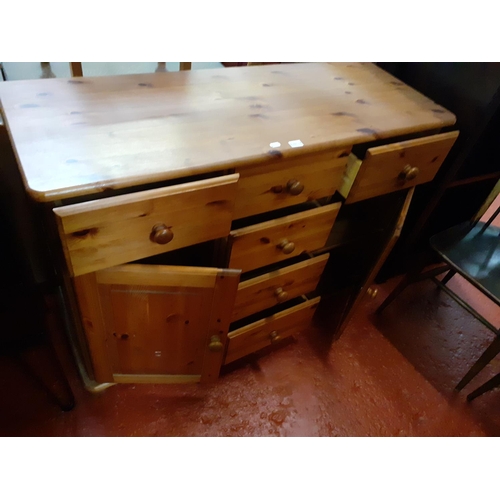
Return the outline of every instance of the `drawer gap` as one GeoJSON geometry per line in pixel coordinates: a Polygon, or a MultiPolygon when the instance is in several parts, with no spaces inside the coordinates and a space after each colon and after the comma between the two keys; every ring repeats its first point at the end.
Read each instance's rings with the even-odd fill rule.
{"type": "Polygon", "coordinates": [[[300,263],[311,259],[313,256],[309,254],[302,254],[295,257],[282,261],[275,263],[253,270],[246,272],[241,275],[240,282],[243,282],[254,278],[264,274],[270,273],[274,271],[300,263]]]}
{"type": "Polygon", "coordinates": [[[219,239],[193,245],[179,249],[162,253],[131,262],[131,264],[162,265],[201,267],[217,267],[215,263],[219,239]]]}
{"type": "Polygon", "coordinates": [[[229,330],[230,332],[238,329],[260,320],[273,315],[300,304],[307,302],[307,300],[301,296],[290,300],[285,303],[274,306],[241,319],[232,323],[231,324],[229,330]]]}
{"type": "Polygon", "coordinates": [[[232,221],[231,230],[235,230],[269,221],[275,219],[279,219],[283,217],[296,214],[330,204],[331,197],[320,200],[316,200],[268,212],[232,221]]]}

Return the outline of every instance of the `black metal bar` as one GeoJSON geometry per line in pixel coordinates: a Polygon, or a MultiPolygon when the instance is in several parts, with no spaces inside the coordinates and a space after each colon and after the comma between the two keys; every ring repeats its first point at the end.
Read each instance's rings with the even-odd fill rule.
{"type": "Polygon", "coordinates": [[[497,336],[470,369],[454,389],[459,392],[462,389],[476,377],[498,354],[500,351],[500,337],[497,336]]]}
{"type": "Polygon", "coordinates": [[[499,330],[489,322],[468,304],[454,292],[446,286],[439,280],[432,276],[431,280],[442,290],[446,293],[467,311],[475,317],[479,321],[485,326],[495,333],[496,335],[500,335],[499,330]]]}
{"type": "Polygon", "coordinates": [[[493,389],[500,386],[500,374],[498,374],[485,383],[469,394],[467,396],[467,401],[471,401],[484,393],[493,389]]]}
{"type": "Polygon", "coordinates": [[[483,234],[485,230],[486,230],[500,213],[500,205],[489,219],[484,225],[481,229],[478,234],[483,234]]]}

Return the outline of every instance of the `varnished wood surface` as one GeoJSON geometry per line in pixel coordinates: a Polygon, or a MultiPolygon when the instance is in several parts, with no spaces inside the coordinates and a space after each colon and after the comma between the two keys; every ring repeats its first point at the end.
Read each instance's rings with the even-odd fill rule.
{"type": "Polygon", "coordinates": [[[400,236],[403,226],[407,216],[415,188],[413,187],[409,189],[395,225],[394,230],[368,275],[359,292],[355,298],[347,314],[338,329],[337,335],[340,335],[344,330],[356,311],[361,302],[367,293],[368,289],[372,286],[379,272],[389,255],[400,236]]]}
{"type": "Polygon", "coordinates": [[[286,293],[286,298],[283,302],[315,290],[330,254],[325,254],[306,261],[269,272],[240,283],[233,310],[231,321],[235,321],[260,311],[278,305],[281,301],[276,292],[279,289],[286,293]]]}
{"type": "Polygon", "coordinates": [[[350,148],[341,148],[343,149],[286,159],[274,166],[270,165],[241,169],[234,212],[235,219],[278,209],[333,195],[340,185],[347,161],[350,148]],[[292,193],[286,188],[289,181],[299,181],[303,188],[300,194],[292,193]]]}
{"type": "Polygon", "coordinates": [[[229,267],[241,270],[245,272],[288,259],[323,247],[326,242],[341,206],[340,202],[302,212],[231,231],[230,238],[232,246],[229,267]],[[294,245],[293,251],[286,253],[277,246],[285,240],[294,245]]]}
{"type": "Polygon", "coordinates": [[[305,328],[310,321],[314,313],[321,298],[317,297],[258,321],[233,331],[228,334],[229,341],[224,362],[226,364],[267,346],[272,343],[271,336],[272,332],[276,332],[280,339],[286,338],[291,335],[300,333],[301,329],[305,328]]]}
{"type": "Polygon", "coordinates": [[[238,173],[215,178],[145,191],[55,208],[59,232],[70,273],[75,276],[184,247],[209,240],[228,236],[232,218],[238,173]],[[173,234],[173,239],[164,245],[151,240],[152,229],[159,223],[164,224],[173,234]]]}
{"type": "Polygon", "coordinates": [[[365,158],[362,162],[356,175],[348,196],[346,202],[351,203],[429,182],[433,179],[445,159],[458,136],[458,131],[449,132],[368,149],[365,158]],[[418,172],[413,180],[402,180],[400,177],[405,167],[416,168],[418,172]]]}
{"type": "Polygon", "coordinates": [[[223,358],[223,351],[211,352],[208,346],[210,337],[216,333],[224,344],[229,327],[230,313],[236,292],[240,275],[238,271],[220,269],[167,266],[135,265],[131,264],[107,269],[75,278],[84,317],[84,325],[89,341],[95,345],[94,356],[100,369],[97,381],[171,383],[216,380],[223,358]]]}
{"type": "Polygon", "coordinates": [[[39,201],[50,201],[122,187],[131,186],[232,167],[255,166],[256,162],[275,165],[284,157],[310,152],[321,151],[403,134],[439,128],[454,124],[455,116],[371,63],[305,63],[285,65],[270,65],[123,76],[5,82],[0,87],[0,98],[6,125],[12,138],[25,183],[32,197],[39,201]],[[300,141],[304,146],[292,147],[289,141],[300,141]],[[280,142],[279,148],[269,145],[280,142]]]}

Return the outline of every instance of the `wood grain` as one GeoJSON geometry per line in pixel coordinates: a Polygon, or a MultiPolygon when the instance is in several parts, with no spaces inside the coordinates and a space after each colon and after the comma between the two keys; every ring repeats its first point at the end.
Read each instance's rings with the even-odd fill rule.
{"type": "Polygon", "coordinates": [[[70,62],[70,69],[72,77],[82,77],[83,75],[82,63],[80,62],[70,62]]]}
{"type": "Polygon", "coordinates": [[[85,333],[88,346],[90,351],[95,379],[97,383],[113,382],[113,369],[108,355],[106,339],[104,318],[102,313],[98,286],[95,273],[92,273],[74,278],[73,282],[80,311],[80,317],[85,333]]]}
{"type": "Polygon", "coordinates": [[[206,351],[203,362],[201,382],[206,383],[214,382],[218,379],[221,366],[223,362],[225,349],[227,342],[227,336],[231,320],[231,313],[238,289],[239,278],[241,273],[235,270],[220,270],[217,275],[214,291],[214,298],[211,310],[211,314],[209,326],[208,341],[215,335],[223,345],[223,349],[219,351],[206,351]]]}
{"type": "Polygon", "coordinates": [[[70,272],[75,276],[213,239],[228,236],[232,218],[238,173],[217,178],[178,185],[55,208],[61,239],[70,272]],[[163,246],[150,240],[153,225],[164,222],[174,234],[173,240],[163,246]]]}
{"type": "Polygon", "coordinates": [[[455,131],[368,149],[366,156],[361,165],[347,197],[346,203],[351,203],[429,182],[433,179],[456,140],[459,133],[455,131]],[[418,168],[419,172],[413,180],[403,181],[398,177],[407,165],[418,168]]]}
{"type": "Polygon", "coordinates": [[[232,247],[229,267],[242,270],[244,272],[277,262],[308,252],[315,250],[324,246],[342,203],[335,203],[327,206],[309,210],[288,216],[236,230],[230,232],[230,238],[232,247]],[[277,247],[285,239],[295,244],[295,250],[287,255],[277,247]]]}
{"type": "Polygon", "coordinates": [[[305,328],[310,321],[321,298],[318,297],[256,322],[229,333],[228,336],[229,342],[224,364],[229,363],[246,355],[263,348],[271,344],[270,334],[275,330],[282,339],[294,334],[300,333],[301,329],[305,328]]]}
{"type": "Polygon", "coordinates": [[[36,200],[49,201],[129,186],[229,168],[272,164],[277,151],[270,152],[270,143],[281,142],[278,153],[285,157],[317,152],[410,133],[443,128],[455,123],[454,115],[374,65],[361,63],[300,63],[133,75],[4,82],[0,87],[0,98],[5,119],[27,189],[36,200]],[[300,140],[304,146],[294,148],[288,142],[300,140]]]}
{"type": "Polygon", "coordinates": [[[207,381],[216,379],[222,362],[223,351],[213,353],[208,347],[211,336],[217,334],[225,342],[229,324],[229,316],[239,280],[239,271],[204,268],[186,268],[171,266],[128,265],[95,273],[98,288],[98,300],[104,323],[101,335],[106,347],[106,363],[112,366],[113,380],[124,382],[178,383],[183,377],[187,377],[185,381],[207,381]],[[152,274],[159,275],[160,279],[152,279],[152,274]],[[197,273],[200,279],[195,279],[197,273]]]}
{"type": "Polygon", "coordinates": [[[369,273],[366,279],[354,300],[348,312],[337,330],[337,336],[342,333],[353,316],[368,290],[373,284],[379,272],[389,255],[400,236],[411,202],[415,189],[414,187],[409,189],[402,208],[399,214],[395,227],[386,244],[369,273]]]}
{"type": "Polygon", "coordinates": [[[297,297],[315,290],[330,254],[325,254],[306,261],[276,270],[245,281],[239,284],[231,320],[233,322],[257,312],[276,305],[280,303],[275,292],[279,287],[288,295],[287,300],[297,297]]]}
{"type": "Polygon", "coordinates": [[[278,209],[333,195],[341,182],[349,153],[351,148],[342,148],[326,152],[285,159],[277,158],[275,165],[261,166],[238,170],[240,177],[234,215],[235,219],[278,209]],[[295,195],[289,193],[286,188],[289,180],[299,181],[304,187],[302,193],[295,195]]]}

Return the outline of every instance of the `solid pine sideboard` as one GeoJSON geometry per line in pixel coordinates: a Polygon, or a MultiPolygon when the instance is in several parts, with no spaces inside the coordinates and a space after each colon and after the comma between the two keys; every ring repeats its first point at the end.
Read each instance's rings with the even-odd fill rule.
{"type": "Polygon", "coordinates": [[[457,138],[454,115],[370,63],[307,63],[244,67],[156,74],[9,82],[0,85],[2,114],[26,189],[42,213],[46,237],[65,296],[73,341],[87,387],[96,389],[110,383],[182,383],[216,381],[222,366],[306,330],[314,317],[330,335],[340,332],[365,294],[374,295],[371,284],[399,234],[415,186],[432,180],[457,138]]]}

